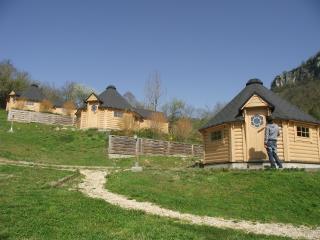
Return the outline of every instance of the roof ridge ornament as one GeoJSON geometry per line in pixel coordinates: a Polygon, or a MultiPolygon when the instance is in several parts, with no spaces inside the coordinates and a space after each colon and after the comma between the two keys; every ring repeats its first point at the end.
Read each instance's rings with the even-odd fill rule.
{"type": "Polygon", "coordinates": [[[258,84],[263,85],[263,83],[260,79],[256,78],[252,78],[254,79],[250,79],[246,84],[246,86],[248,86],[254,84],[258,84]]]}
{"type": "Polygon", "coordinates": [[[108,85],[106,89],[109,90],[107,89],[111,89],[116,90],[116,87],[113,85],[108,85]]]}

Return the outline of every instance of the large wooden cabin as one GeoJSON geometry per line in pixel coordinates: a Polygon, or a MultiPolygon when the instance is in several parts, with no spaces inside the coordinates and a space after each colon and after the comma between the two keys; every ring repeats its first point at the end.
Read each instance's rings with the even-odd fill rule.
{"type": "Polygon", "coordinates": [[[270,90],[264,87],[262,82],[258,79],[252,79],[247,82],[246,87],[203,127],[200,130],[203,136],[205,148],[204,164],[212,164],[218,167],[225,167],[246,168],[262,164],[269,164],[266,150],[264,147],[264,131],[266,123],[266,116],[272,115],[276,122],[280,127],[280,135],[278,138],[278,154],[285,167],[320,167],[320,122],[311,116],[303,112],[295,106],[281,98],[270,90]]]}

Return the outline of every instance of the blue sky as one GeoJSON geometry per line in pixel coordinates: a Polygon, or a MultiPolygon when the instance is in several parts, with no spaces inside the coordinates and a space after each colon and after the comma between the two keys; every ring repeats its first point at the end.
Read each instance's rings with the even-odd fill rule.
{"type": "Polygon", "coordinates": [[[151,72],[156,70],[160,72],[163,85],[167,91],[161,102],[167,101],[175,97],[181,99],[197,107],[212,106],[218,101],[223,102],[228,101],[243,88],[249,78],[260,78],[268,88],[275,76],[285,70],[289,70],[297,66],[320,50],[320,2],[309,0],[302,1],[288,0],[265,1],[259,0],[246,1],[166,0],[157,1],[149,0],[85,1],[41,0],[16,1],[12,0],[0,0],[0,59],[11,59],[17,68],[28,71],[37,81],[54,83],[57,87],[69,80],[89,85],[99,93],[109,84],[114,84],[122,94],[129,90],[141,101],[144,97],[144,85],[151,72]]]}

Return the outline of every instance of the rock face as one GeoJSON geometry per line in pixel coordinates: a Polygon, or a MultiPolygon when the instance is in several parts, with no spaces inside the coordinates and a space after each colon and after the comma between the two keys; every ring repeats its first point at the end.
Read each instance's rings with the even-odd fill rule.
{"type": "Polygon", "coordinates": [[[284,87],[290,85],[290,86],[302,83],[303,82],[309,81],[318,80],[320,81],[320,52],[317,53],[317,54],[309,59],[304,63],[303,63],[298,67],[292,70],[287,72],[283,72],[283,73],[275,77],[275,78],[272,83],[271,88],[273,90],[284,87]]]}
{"type": "Polygon", "coordinates": [[[298,67],[288,72],[285,72],[277,76],[272,83],[271,90],[275,92],[292,103],[297,106],[302,110],[320,120],[320,51],[313,57],[312,57],[298,67]]]}

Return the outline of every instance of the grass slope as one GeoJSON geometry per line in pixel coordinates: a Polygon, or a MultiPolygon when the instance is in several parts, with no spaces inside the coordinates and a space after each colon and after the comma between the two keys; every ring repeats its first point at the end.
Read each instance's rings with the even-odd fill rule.
{"type": "Polygon", "coordinates": [[[55,130],[56,126],[31,123],[30,124],[14,123],[14,133],[8,133],[8,129],[10,128],[10,123],[6,121],[7,116],[5,111],[0,110],[0,157],[10,158],[9,159],[30,161],[55,164],[78,165],[111,165],[111,161],[107,160],[105,134],[95,131],[72,131],[71,129],[59,131],[55,130]]]}
{"type": "Polygon", "coordinates": [[[257,220],[265,222],[280,222],[297,224],[316,225],[320,225],[320,172],[307,172],[290,170],[286,171],[214,171],[200,170],[178,171],[150,171],[152,170],[139,173],[125,172],[121,172],[111,175],[108,179],[108,189],[118,193],[123,194],[135,199],[154,202],[167,208],[200,215],[219,216],[238,219],[257,220]]]}
{"type": "MultiPolygon", "coordinates": [[[[107,134],[93,130],[82,131],[77,129],[73,130],[69,129],[56,131],[56,126],[31,123],[14,123],[14,133],[9,133],[10,124],[7,120],[7,114],[4,110],[0,110],[0,157],[16,160],[30,161],[40,163],[71,165],[100,166],[108,166],[129,167],[133,165],[134,159],[108,159],[107,154],[107,134]]],[[[139,163],[146,168],[160,168],[183,167],[188,166],[192,164],[192,159],[183,159],[175,157],[144,157],[142,156],[139,163]]]]}
{"type": "Polygon", "coordinates": [[[141,212],[123,210],[119,208],[108,204],[103,201],[89,198],[76,191],[70,191],[71,184],[57,188],[49,187],[48,183],[70,174],[70,172],[53,170],[24,167],[0,166],[0,239],[95,239],[214,239],[247,239],[251,240],[256,239],[283,239],[283,238],[260,236],[236,231],[197,226],[187,225],[180,222],[148,215],[141,212]]]}

